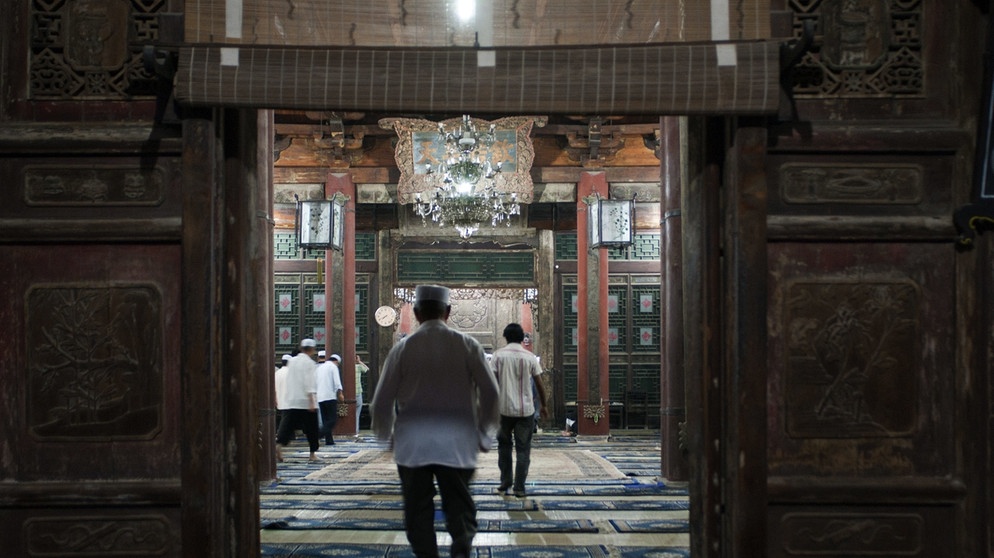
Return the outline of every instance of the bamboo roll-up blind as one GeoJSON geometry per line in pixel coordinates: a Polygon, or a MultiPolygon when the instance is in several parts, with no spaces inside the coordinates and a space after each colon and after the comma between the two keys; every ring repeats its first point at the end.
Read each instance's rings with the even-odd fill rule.
{"type": "Polygon", "coordinates": [[[734,43],[670,44],[576,48],[538,48],[496,49],[494,66],[479,66],[475,49],[437,49],[301,48],[193,46],[181,48],[175,91],[177,99],[188,104],[329,110],[448,112],[606,114],[762,114],[776,112],[779,96],[778,45],[770,40],[734,43]]]}
{"type": "Polygon", "coordinates": [[[284,46],[347,47],[471,47],[478,32],[484,46],[502,47],[632,44],[718,40],[761,40],[770,38],[770,0],[477,0],[475,17],[467,20],[458,18],[453,0],[295,0],[186,0],[185,5],[185,39],[189,44],[198,43],[284,46]]]}

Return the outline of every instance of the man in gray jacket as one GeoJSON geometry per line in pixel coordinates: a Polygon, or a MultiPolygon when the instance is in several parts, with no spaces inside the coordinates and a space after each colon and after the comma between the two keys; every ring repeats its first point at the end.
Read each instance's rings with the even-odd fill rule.
{"type": "Polygon", "coordinates": [[[404,504],[405,529],[414,554],[420,558],[438,557],[438,551],[434,527],[434,479],[438,482],[447,529],[452,539],[450,554],[453,558],[469,556],[477,527],[475,505],[468,485],[476,469],[479,450],[488,451],[498,421],[497,404],[498,389],[494,376],[486,362],[483,348],[474,338],[449,328],[446,323],[450,313],[449,288],[431,285],[417,287],[414,314],[420,325],[417,330],[396,344],[388,354],[371,405],[373,433],[381,440],[391,439],[400,478],[404,504]]]}

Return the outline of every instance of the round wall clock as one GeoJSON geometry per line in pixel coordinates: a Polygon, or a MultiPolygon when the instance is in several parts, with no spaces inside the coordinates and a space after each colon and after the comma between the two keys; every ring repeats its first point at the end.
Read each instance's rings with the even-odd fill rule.
{"type": "Polygon", "coordinates": [[[376,309],[374,315],[376,321],[380,326],[387,327],[391,326],[396,322],[397,316],[396,310],[390,306],[384,305],[376,309]]]}

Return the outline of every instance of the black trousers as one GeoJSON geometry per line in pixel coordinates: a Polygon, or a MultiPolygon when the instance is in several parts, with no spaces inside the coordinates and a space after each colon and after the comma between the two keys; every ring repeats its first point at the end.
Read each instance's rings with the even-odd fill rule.
{"type": "Polygon", "coordinates": [[[319,402],[319,407],[322,423],[319,435],[323,436],[326,444],[334,444],[333,431],[338,419],[338,412],[337,414],[338,403],[337,399],[326,400],[319,402]]]}
{"type": "Polygon", "coordinates": [[[476,508],[470,491],[469,484],[475,469],[460,469],[439,465],[418,467],[398,466],[404,505],[404,516],[405,530],[413,552],[419,558],[435,558],[439,557],[434,526],[434,505],[435,485],[433,479],[437,480],[447,530],[452,539],[450,557],[469,556],[477,529],[476,508]]]}
{"type": "Polygon", "coordinates": [[[277,443],[286,446],[294,436],[295,430],[299,428],[303,431],[307,438],[311,452],[316,452],[319,448],[319,443],[317,413],[306,409],[288,409],[282,411],[282,415],[277,434],[277,443]]]}
{"type": "Polygon", "coordinates": [[[498,465],[499,466],[501,485],[512,485],[514,492],[524,492],[530,463],[530,448],[535,422],[534,415],[522,417],[513,417],[501,415],[499,429],[497,434],[498,448],[498,465]],[[512,438],[516,463],[512,468],[512,438]]]}

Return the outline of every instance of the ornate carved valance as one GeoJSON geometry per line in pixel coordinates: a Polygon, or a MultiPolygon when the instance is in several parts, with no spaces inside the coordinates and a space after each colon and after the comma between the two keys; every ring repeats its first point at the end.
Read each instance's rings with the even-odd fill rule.
{"type": "MultiPolygon", "coordinates": [[[[395,157],[400,173],[398,185],[398,203],[412,203],[416,193],[430,192],[439,187],[440,176],[429,173],[429,168],[435,168],[445,158],[445,147],[439,136],[439,125],[448,131],[459,129],[462,119],[458,118],[437,122],[421,119],[399,118],[390,118],[379,121],[381,127],[395,130],[399,138],[395,150],[395,157]]],[[[533,184],[530,172],[535,153],[530,135],[533,124],[544,126],[546,119],[542,117],[508,117],[490,121],[472,118],[472,122],[477,129],[486,130],[492,125],[496,139],[493,144],[485,148],[482,154],[495,166],[500,165],[502,170],[493,177],[495,191],[515,193],[520,203],[531,203],[533,196],[533,184]]]]}

